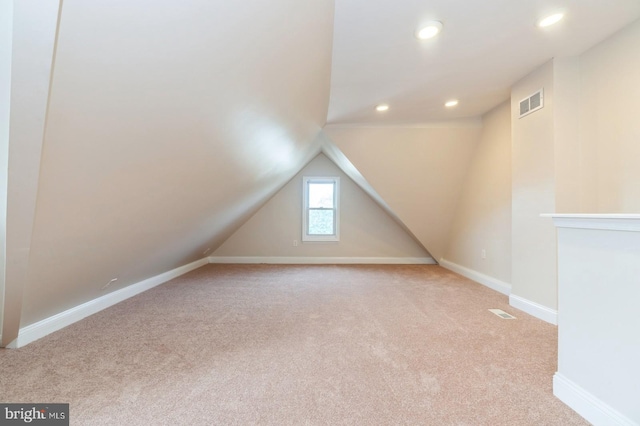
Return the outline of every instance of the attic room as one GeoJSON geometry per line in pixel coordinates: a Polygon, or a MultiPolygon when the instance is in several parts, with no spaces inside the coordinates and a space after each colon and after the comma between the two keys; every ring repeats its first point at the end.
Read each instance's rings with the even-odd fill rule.
{"type": "Polygon", "coordinates": [[[5,0],[0,5],[0,417],[5,421],[60,408],[68,424],[397,424],[640,425],[640,313],[640,119],[640,4],[637,0],[483,1],[248,0],[241,3],[202,0],[154,1],[5,0]]]}

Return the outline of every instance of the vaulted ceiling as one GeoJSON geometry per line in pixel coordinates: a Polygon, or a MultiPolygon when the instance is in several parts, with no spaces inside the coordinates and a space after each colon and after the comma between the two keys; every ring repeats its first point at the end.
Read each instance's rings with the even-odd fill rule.
{"type": "MultiPolygon", "coordinates": [[[[575,55],[640,16],[638,0],[488,1],[436,0],[430,1],[332,0],[158,1],[24,0],[2,4],[4,16],[13,15],[13,31],[2,32],[2,59],[10,62],[11,77],[2,72],[2,102],[11,106],[8,167],[7,258],[3,344],[16,335],[18,325],[28,325],[104,294],[103,285],[117,275],[117,289],[202,257],[219,245],[326,145],[328,136],[362,173],[360,177],[392,214],[430,250],[442,243],[442,226],[416,214],[406,195],[392,192],[399,186],[419,188],[429,176],[405,174],[405,180],[391,181],[379,178],[376,169],[403,166],[374,161],[364,153],[371,149],[392,160],[393,146],[384,133],[376,133],[370,146],[360,134],[354,142],[347,130],[320,130],[327,124],[410,124],[478,117],[508,98],[512,82],[555,55],[575,55]],[[443,22],[443,32],[436,39],[419,41],[412,34],[422,22],[435,19],[443,22]],[[563,25],[543,31],[534,26],[536,19],[559,8],[568,11],[563,25]],[[456,109],[445,109],[442,103],[453,96],[461,101],[456,109]],[[391,106],[385,114],[375,113],[374,105],[385,102],[391,106]]],[[[460,175],[448,182],[438,182],[422,198],[435,197],[426,209],[453,208],[450,189],[460,185],[460,175]]],[[[457,155],[457,142],[435,136],[430,141],[438,155],[457,155]]],[[[478,130],[463,123],[460,132],[462,140],[478,130]]],[[[433,172],[437,171],[438,157],[431,157],[433,172]]],[[[416,138],[416,150],[425,149],[416,138]]],[[[469,155],[469,143],[460,152],[469,155]]]]}
{"type": "Polygon", "coordinates": [[[287,0],[229,2],[202,0],[170,2],[151,0],[120,1],[30,0],[14,2],[13,17],[11,104],[5,317],[3,339],[6,343],[22,327],[106,294],[103,286],[117,276],[109,292],[201,258],[219,244],[320,151],[316,138],[326,120],[329,93],[334,4],[330,1],[306,2],[287,0]]]}

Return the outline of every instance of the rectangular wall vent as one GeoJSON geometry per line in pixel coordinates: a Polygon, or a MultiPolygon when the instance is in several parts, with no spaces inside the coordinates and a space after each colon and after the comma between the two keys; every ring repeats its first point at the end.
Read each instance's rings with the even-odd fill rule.
{"type": "Polygon", "coordinates": [[[519,118],[521,118],[544,107],[544,102],[543,89],[541,89],[519,102],[519,118]]]}
{"type": "Polygon", "coordinates": [[[515,319],[517,318],[507,313],[502,310],[498,309],[489,309],[489,311],[500,317],[504,319],[515,319]]]}

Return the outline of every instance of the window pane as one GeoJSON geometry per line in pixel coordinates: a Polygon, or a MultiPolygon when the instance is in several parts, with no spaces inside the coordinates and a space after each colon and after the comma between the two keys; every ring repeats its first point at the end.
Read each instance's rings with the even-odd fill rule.
{"type": "Polygon", "coordinates": [[[334,235],[334,210],[313,210],[309,209],[308,232],[309,235],[334,235]]]}
{"type": "Polygon", "coordinates": [[[334,183],[309,183],[309,192],[308,190],[309,206],[311,208],[332,208],[334,207],[333,203],[334,183]]]}

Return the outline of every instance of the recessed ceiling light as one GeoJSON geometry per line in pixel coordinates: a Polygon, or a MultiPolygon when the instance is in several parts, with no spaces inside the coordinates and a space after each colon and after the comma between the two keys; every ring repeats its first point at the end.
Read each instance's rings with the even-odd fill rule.
{"type": "Polygon", "coordinates": [[[563,19],[564,15],[564,13],[555,13],[544,18],[539,21],[538,20],[537,26],[541,28],[547,27],[552,25],[558,22],[563,19]]]}
{"type": "Polygon", "coordinates": [[[379,112],[384,112],[389,110],[389,105],[385,104],[379,104],[381,105],[377,105],[375,109],[379,112]]]}
{"type": "Polygon", "coordinates": [[[435,36],[441,32],[443,25],[440,21],[429,21],[422,27],[416,31],[415,35],[417,39],[424,40],[429,39],[435,36]]]}
{"type": "Polygon", "coordinates": [[[455,100],[450,100],[445,103],[445,106],[450,108],[458,105],[459,101],[454,99],[455,100]]]}

